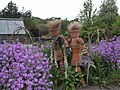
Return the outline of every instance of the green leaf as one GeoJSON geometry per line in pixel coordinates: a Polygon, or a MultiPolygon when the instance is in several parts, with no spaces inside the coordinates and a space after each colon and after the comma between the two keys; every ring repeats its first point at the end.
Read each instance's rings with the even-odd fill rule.
{"type": "Polygon", "coordinates": [[[70,83],[69,86],[74,87],[74,84],[72,83],[70,83]]]}
{"type": "Polygon", "coordinates": [[[73,85],[72,90],[76,90],[75,85],[74,87],[73,85]]]}
{"type": "Polygon", "coordinates": [[[80,75],[80,73],[76,73],[75,76],[75,77],[79,77],[80,75]]]}
{"type": "Polygon", "coordinates": [[[95,70],[96,68],[96,67],[93,61],[90,61],[90,66],[94,68],[95,70]]]}
{"type": "Polygon", "coordinates": [[[69,85],[68,87],[67,85],[65,90],[69,90],[69,85]]]}

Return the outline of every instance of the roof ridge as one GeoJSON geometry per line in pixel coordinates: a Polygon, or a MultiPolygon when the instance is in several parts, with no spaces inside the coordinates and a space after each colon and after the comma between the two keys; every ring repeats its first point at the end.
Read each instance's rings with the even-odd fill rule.
{"type": "Polygon", "coordinates": [[[23,19],[21,18],[0,18],[0,20],[10,20],[19,21],[23,21],[23,19]]]}

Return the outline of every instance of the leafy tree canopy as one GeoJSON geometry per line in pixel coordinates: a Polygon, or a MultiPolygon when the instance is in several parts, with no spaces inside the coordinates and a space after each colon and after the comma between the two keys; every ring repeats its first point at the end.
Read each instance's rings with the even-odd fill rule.
{"type": "Polygon", "coordinates": [[[21,14],[18,10],[18,8],[16,4],[11,1],[10,1],[6,7],[1,11],[1,17],[6,18],[20,18],[21,16],[21,14]]]}
{"type": "Polygon", "coordinates": [[[98,13],[99,15],[100,20],[99,18],[100,22],[101,20],[101,24],[104,24],[101,26],[107,27],[105,26],[110,27],[111,27],[114,22],[115,22],[116,18],[117,15],[118,17],[118,7],[116,5],[116,0],[104,0],[102,4],[100,5],[100,9],[98,13]]]}

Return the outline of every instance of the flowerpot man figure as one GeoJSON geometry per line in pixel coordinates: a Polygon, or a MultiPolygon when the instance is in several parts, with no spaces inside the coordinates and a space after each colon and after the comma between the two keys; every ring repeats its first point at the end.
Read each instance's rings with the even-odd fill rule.
{"type": "MultiPolygon", "coordinates": [[[[71,23],[68,27],[68,30],[70,37],[68,40],[68,41],[70,44],[70,45],[72,52],[72,56],[71,65],[77,68],[74,70],[77,72],[81,72],[80,63],[82,59],[81,55],[80,54],[80,49],[83,53],[84,54],[85,54],[89,56],[88,50],[87,52],[85,45],[84,47],[84,42],[82,38],[79,38],[80,26],[81,25],[77,22],[75,22],[71,23]]],[[[82,76],[82,86],[86,86],[85,81],[82,76]]]]}
{"type": "Polygon", "coordinates": [[[63,42],[65,47],[68,47],[68,43],[64,36],[62,35],[60,35],[61,20],[55,20],[53,21],[49,21],[47,24],[48,27],[50,32],[51,32],[52,35],[51,40],[52,38],[52,43],[54,51],[53,50],[54,60],[58,61],[57,62],[59,68],[60,66],[60,72],[63,73],[64,71],[64,59],[63,54],[61,48],[62,50],[62,42],[63,42]]]}

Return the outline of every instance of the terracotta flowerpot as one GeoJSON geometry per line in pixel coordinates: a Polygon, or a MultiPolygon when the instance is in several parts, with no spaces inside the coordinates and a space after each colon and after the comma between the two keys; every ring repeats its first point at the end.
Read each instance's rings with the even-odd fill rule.
{"type": "Polygon", "coordinates": [[[55,50],[54,53],[55,56],[53,57],[55,57],[57,61],[62,61],[63,59],[63,55],[61,50],[55,50]]]}
{"type": "Polygon", "coordinates": [[[71,38],[75,38],[79,37],[79,30],[70,30],[69,33],[71,38]]]}
{"type": "MultiPolygon", "coordinates": [[[[72,52],[72,56],[71,65],[74,66],[75,66],[75,71],[77,72],[81,72],[80,63],[82,59],[80,53],[81,48],[82,50],[81,46],[83,43],[82,44],[82,40],[83,39],[79,38],[79,33],[80,27],[79,23],[75,22],[69,25],[71,26],[68,27],[70,38],[70,45],[72,52]]],[[[86,86],[85,81],[83,77],[81,77],[82,82],[82,86],[85,87],[86,86]]]]}
{"type": "Polygon", "coordinates": [[[52,30],[52,32],[51,30],[52,36],[56,36],[59,35],[59,30],[57,28],[56,30],[52,30]]]}
{"type": "Polygon", "coordinates": [[[80,48],[72,48],[72,56],[71,65],[74,66],[80,66],[81,57],[80,52],[80,48]]]}

